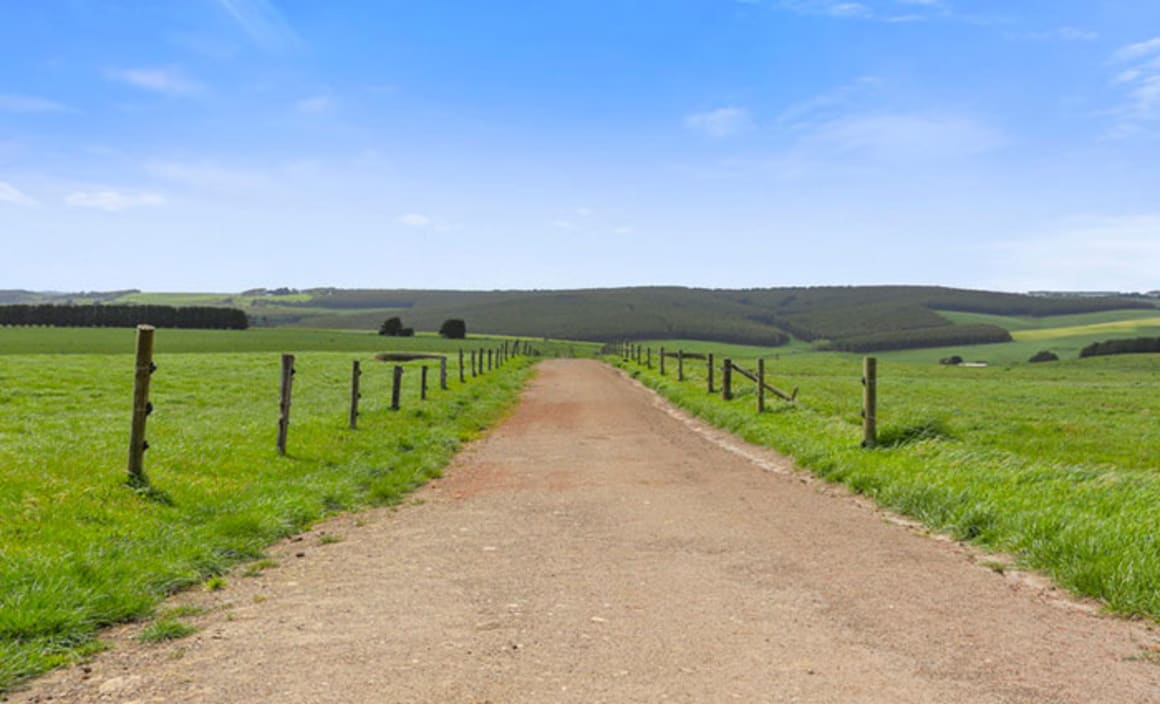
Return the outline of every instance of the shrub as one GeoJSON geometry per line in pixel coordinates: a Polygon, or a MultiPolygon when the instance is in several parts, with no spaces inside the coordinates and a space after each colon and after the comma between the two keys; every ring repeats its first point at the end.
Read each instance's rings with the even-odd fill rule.
{"type": "Polygon", "coordinates": [[[940,364],[947,365],[958,365],[963,363],[963,358],[958,355],[952,355],[952,356],[941,358],[939,361],[940,364]]]}
{"type": "Polygon", "coordinates": [[[400,336],[403,329],[403,325],[401,319],[398,317],[391,317],[384,321],[380,328],[379,333],[380,335],[391,336],[400,336]]]}
{"type": "Polygon", "coordinates": [[[1044,350],[1037,353],[1030,358],[1029,362],[1033,363],[1044,362],[1059,361],[1059,356],[1052,352],[1044,350]]]}
{"type": "Polygon", "coordinates": [[[460,319],[446,319],[443,323],[439,331],[440,335],[448,339],[465,339],[466,335],[466,324],[464,320],[460,319]]]}

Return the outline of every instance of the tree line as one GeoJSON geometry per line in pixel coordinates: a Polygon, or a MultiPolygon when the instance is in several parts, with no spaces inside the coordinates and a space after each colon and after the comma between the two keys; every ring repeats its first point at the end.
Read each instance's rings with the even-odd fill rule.
{"type": "Polygon", "coordinates": [[[180,307],[157,305],[82,305],[18,304],[14,305],[0,305],[0,325],[21,326],[90,327],[134,327],[139,324],[147,324],[162,328],[211,329],[230,329],[241,330],[249,327],[249,320],[241,309],[203,306],[180,307]]]}
{"type": "Polygon", "coordinates": [[[1142,353],[1160,353],[1160,337],[1142,337],[1140,338],[1116,339],[1093,343],[1083,348],[1080,352],[1080,358],[1108,355],[1142,353]]]}
{"type": "Polygon", "coordinates": [[[971,325],[947,326],[913,330],[892,331],[871,335],[865,335],[829,341],[819,345],[820,349],[861,353],[868,352],[962,345],[969,345],[1008,342],[1012,340],[1010,333],[1006,330],[997,326],[983,324],[971,325]]]}

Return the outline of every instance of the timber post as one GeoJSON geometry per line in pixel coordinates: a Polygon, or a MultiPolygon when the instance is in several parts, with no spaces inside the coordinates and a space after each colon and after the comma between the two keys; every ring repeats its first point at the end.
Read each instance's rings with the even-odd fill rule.
{"type": "Polygon", "coordinates": [[[764,358],[758,358],[757,363],[757,412],[760,414],[765,411],[765,362],[764,358]]]}
{"type": "Polygon", "coordinates": [[[714,393],[714,353],[707,353],[707,379],[708,393],[710,394],[714,393]]]}
{"type": "Polygon", "coordinates": [[[393,367],[393,376],[392,387],[391,404],[390,409],[397,412],[400,408],[400,403],[402,379],[404,373],[404,369],[400,364],[393,367]]]}
{"type": "Polygon", "coordinates": [[[426,364],[421,367],[420,398],[421,402],[427,400],[428,367],[426,364]]]}
{"type": "Polygon", "coordinates": [[[659,352],[659,373],[663,376],[665,373],[665,351],[664,347],[660,347],[659,352]]]}
{"type": "Polygon", "coordinates": [[[288,430],[290,423],[291,402],[293,377],[295,373],[294,364],[295,356],[290,354],[283,354],[281,360],[280,407],[280,414],[278,426],[277,447],[279,455],[285,455],[287,446],[288,430]]]}
{"type": "Polygon", "coordinates": [[[129,483],[134,486],[145,486],[148,482],[144,469],[144,452],[149,447],[145,437],[147,420],[153,409],[149,399],[149,389],[151,377],[156,368],[153,362],[154,334],[155,328],[149,325],[138,325],[137,330],[133,404],[128,465],[129,483]]]}
{"type": "Polygon", "coordinates": [[[678,381],[682,382],[685,380],[684,373],[684,354],[683,349],[679,349],[677,354],[678,368],[678,381]]]}
{"type": "Polygon", "coordinates": [[[729,401],[733,399],[732,386],[732,362],[730,358],[723,359],[722,382],[722,400],[729,401]]]}
{"type": "Polygon", "coordinates": [[[871,448],[876,445],[877,409],[877,360],[873,357],[864,357],[864,372],[862,381],[864,389],[863,398],[863,436],[862,447],[871,448]]]}
{"type": "Polygon", "coordinates": [[[461,347],[458,351],[458,364],[459,380],[461,384],[466,382],[465,376],[464,363],[464,352],[461,347]]]}
{"type": "Polygon", "coordinates": [[[360,390],[360,379],[361,375],[360,362],[354,359],[352,367],[351,389],[349,419],[349,426],[352,430],[357,429],[357,421],[359,414],[358,406],[361,397],[360,390]]]}

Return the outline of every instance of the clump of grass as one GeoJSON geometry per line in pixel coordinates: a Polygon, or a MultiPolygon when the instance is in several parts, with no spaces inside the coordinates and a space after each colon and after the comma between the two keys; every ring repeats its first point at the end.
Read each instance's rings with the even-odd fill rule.
{"type": "Polygon", "coordinates": [[[197,616],[206,613],[206,608],[193,605],[182,605],[165,610],[161,615],[162,618],[179,618],[197,616]]]}
{"type": "Polygon", "coordinates": [[[343,541],[344,537],[340,535],[327,533],[328,534],[322,534],[319,539],[319,544],[324,545],[338,543],[343,541]]]}
{"type": "Polygon", "coordinates": [[[163,617],[147,625],[141,632],[138,637],[141,642],[150,643],[157,643],[174,640],[186,637],[196,632],[197,628],[170,617],[163,617]]]}
{"type": "Polygon", "coordinates": [[[248,565],[243,573],[243,577],[256,577],[261,575],[265,570],[280,567],[280,562],[269,558],[263,558],[248,565]]]}
{"type": "Polygon", "coordinates": [[[879,447],[895,447],[925,440],[942,440],[953,439],[953,433],[946,419],[938,417],[929,417],[915,421],[899,424],[887,425],[878,432],[877,442],[879,447]]]}
{"type": "Polygon", "coordinates": [[[228,584],[228,580],[222,575],[212,575],[202,584],[206,591],[219,591],[225,589],[228,584]]]}

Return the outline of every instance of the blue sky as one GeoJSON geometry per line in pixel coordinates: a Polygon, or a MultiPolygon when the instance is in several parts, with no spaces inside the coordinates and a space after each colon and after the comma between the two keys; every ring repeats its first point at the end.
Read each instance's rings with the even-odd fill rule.
{"type": "Polygon", "coordinates": [[[495,289],[667,284],[719,287],[886,283],[921,283],[997,289],[1160,290],[1160,3],[1131,0],[979,0],[544,0],[540,2],[237,0],[48,0],[0,4],[0,288],[63,290],[237,291],[254,285],[495,289]]]}

